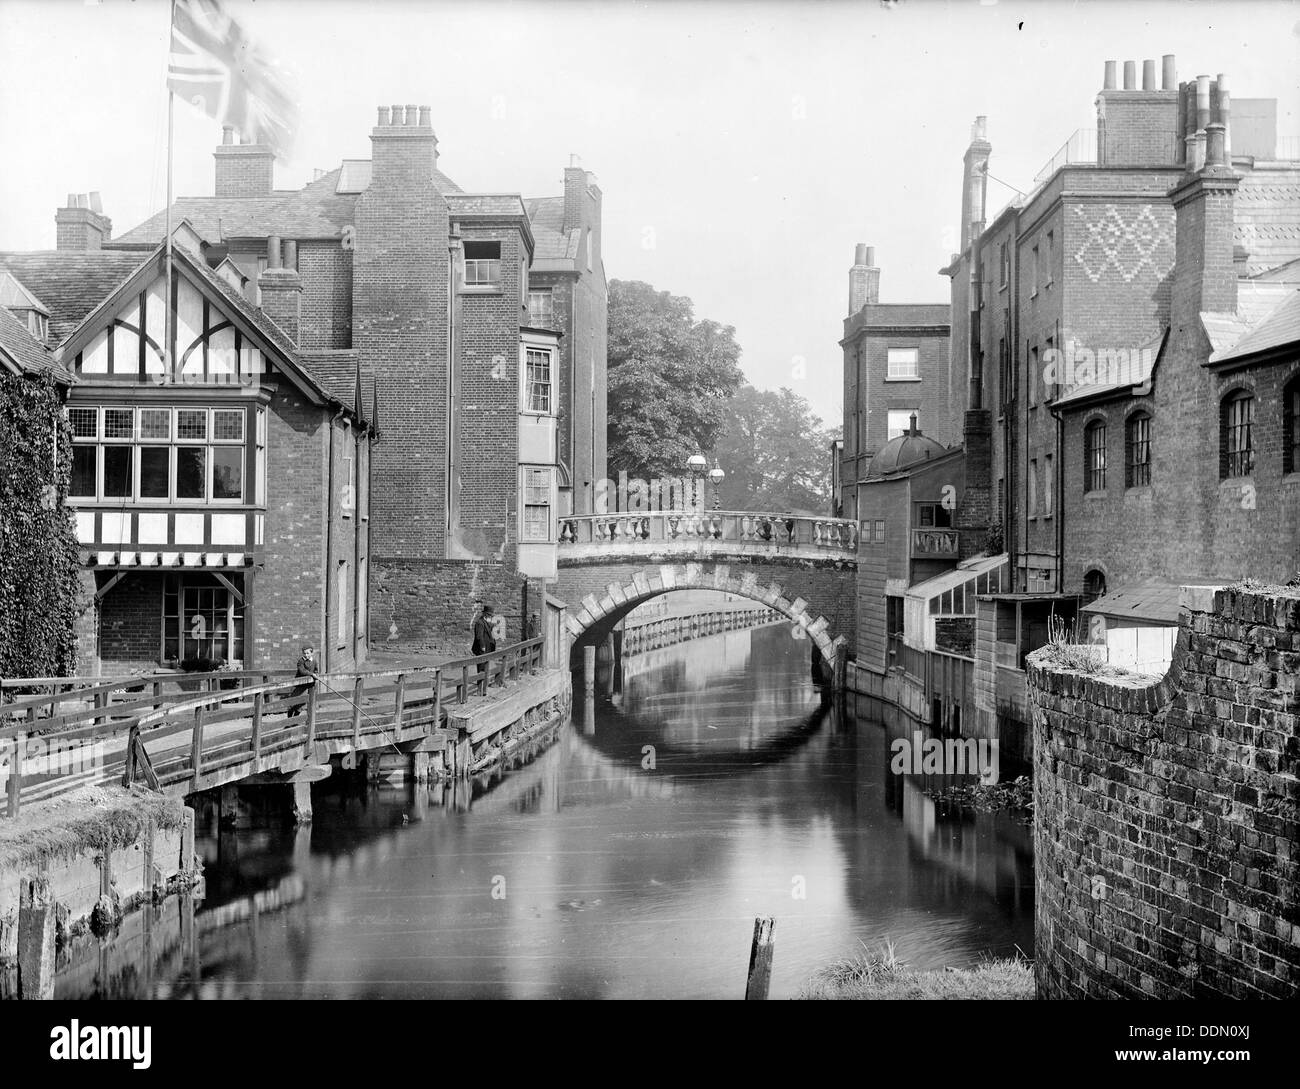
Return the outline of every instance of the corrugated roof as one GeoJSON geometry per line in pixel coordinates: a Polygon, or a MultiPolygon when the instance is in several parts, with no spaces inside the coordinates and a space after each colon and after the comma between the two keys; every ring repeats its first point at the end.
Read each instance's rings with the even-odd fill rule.
{"type": "Polygon", "coordinates": [[[27,253],[0,253],[0,266],[8,270],[48,307],[51,339],[60,342],[109,294],[147,259],[142,254],[100,250],[96,251],[43,251],[27,253]]]}
{"type": "MultiPolygon", "coordinates": [[[[1300,291],[1292,290],[1289,296],[1229,345],[1216,348],[1209,358],[1209,363],[1217,363],[1244,358],[1300,341],[1300,291]]],[[[1207,315],[1202,315],[1203,325],[1207,315]]]]}
{"type": "Polygon", "coordinates": [[[906,590],[905,596],[926,601],[943,594],[972,580],[995,571],[1001,567],[1009,567],[1009,556],[1006,552],[997,555],[974,557],[963,561],[955,568],[913,585],[906,590]]]}
{"type": "Polygon", "coordinates": [[[29,331],[26,324],[4,308],[0,306],[0,355],[22,374],[31,375],[53,374],[59,381],[67,382],[70,377],[66,369],[54,357],[29,331]]]}

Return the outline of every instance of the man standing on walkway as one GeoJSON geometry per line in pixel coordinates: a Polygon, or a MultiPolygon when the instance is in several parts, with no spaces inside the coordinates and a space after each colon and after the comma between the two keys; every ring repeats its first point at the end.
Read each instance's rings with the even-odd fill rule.
{"type": "MultiPolygon", "coordinates": [[[[473,623],[473,639],[471,649],[472,654],[476,656],[489,653],[496,649],[493,622],[494,611],[491,605],[484,604],[479,615],[473,623]]],[[[479,663],[476,672],[476,680],[483,678],[487,671],[487,663],[479,663]]]]}
{"type": "MultiPolygon", "coordinates": [[[[310,645],[303,645],[301,656],[296,665],[296,677],[315,677],[319,671],[319,666],[314,656],[314,648],[310,645]]],[[[296,686],[290,698],[296,698],[307,692],[312,684],[303,684],[296,686]]],[[[290,709],[288,717],[296,717],[304,706],[300,704],[290,709]]]]}

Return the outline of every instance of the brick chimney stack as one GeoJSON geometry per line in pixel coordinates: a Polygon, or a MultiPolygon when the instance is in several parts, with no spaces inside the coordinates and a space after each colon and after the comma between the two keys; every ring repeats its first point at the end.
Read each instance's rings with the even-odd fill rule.
{"type": "Polygon", "coordinates": [[[1137,84],[1136,62],[1124,61],[1122,89],[1116,86],[1116,60],[1105,61],[1103,87],[1096,98],[1098,154],[1098,163],[1111,166],[1148,166],[1171,165],[1181,160],[1178,139],[1181,110],[1174,55],[1164,55],[1161,60],[1161,87],[1156,86],[1157,65],[1154,59],[1143,60],[1141,87],[1137,84]]]}
{"type": "Polygon", "coordinates": [[[959,247],[963,253],[983,231],[986,199],[987,164],[991,151],[991,146],[986,137],[986,116],[977,116],[971,128],[971,140],[964,157],[962,210],[961,219],[962,232],[959,247]]]}
{"type": "Polygon", "coordinates": [[[1175,209],[1175,263],[1171,299],[1171,325],[1184,330],[1199,328],[1198,314],[1202,312],[1235,312],[1237,304],[1237,273],[1234,262],[1234,201],[1240,178],[1229,161],[1228,113],[1220,108],[1227,81],[1220,75],[1217,85],[1205,76],[1184,86],[1184,94],[1194,88],[1194,99],[1188,94],[1188,105],[1195,104],[1195,113],[1188,120],[1199,127],[1188,136],[1189,172],[1169,193],[1175,209]]]}
{"type": "Polygon", "coordinates": [[[371,184],[383,187],[430,183],[437,165],[437,139],[431,124],[430,106],[396,105],[379,107],[377,123],[371,134],[373,166],[371,184]]]}
{"type": "Polygon", "coordinates": [[[268,266],[258,277],[262,311],[297,345],[299,340],[302,285],[296,266],[296,242],[289,241],[282,246],[279,236],[270,236],[267,245],[268,266]]]}
{"type": "Polygon", "coordinates": [[[235,198],[268,196],[272,193],[274,153],[265,145],[234,141],[234,129],[228,126],[223,128],[223,141],[215,150],[215,193],[217,197],[235,198]]]}
{"type": "Polygon", "coordinates": [[[855,250],[855,261],[850,271],[849,314],[850,318],[865,306],[878,303],[880,270],[875,263],[874,247],[859,242],[855,250]]]}
{"type": "Polygon", "coordinates": [[[568,230],[583,225],[583,205],[586,198],[588,186],[587,171],[582,167],[578,155],[570,155],[570,165],[564,169],[564,209],[563,230],[568,230]]]}
{"type": "Polygon", "coordinates": [[[111,238],[111,220],[102,213],[102,203],[98,191],[85,194],[68,194],[67,205],[56,210],[56,249],[62,251],[91,251],[100,249],[103,242],[111,238]]]}

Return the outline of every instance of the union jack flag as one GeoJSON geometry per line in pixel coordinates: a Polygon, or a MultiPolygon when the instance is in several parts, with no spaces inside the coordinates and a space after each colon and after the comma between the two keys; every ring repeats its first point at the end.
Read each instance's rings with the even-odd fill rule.
{"type": "Polygon", "coordinates": [[[221,123],[235,129],[244,140],[269,146],[278,158],[288,157],[296,124],[297,110],[288,76],[255,46],[219,0],[174,0],[167,85],[169,89],[221,123]]]}

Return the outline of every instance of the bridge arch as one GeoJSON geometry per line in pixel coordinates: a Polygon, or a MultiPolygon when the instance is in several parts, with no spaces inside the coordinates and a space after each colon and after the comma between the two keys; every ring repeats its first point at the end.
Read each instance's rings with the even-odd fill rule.
{"type": "MultiPolygon", "coordinates": [[[[828,668],[833,671],[839,649],[847,644],[844,636],[832,630],[831,622],[816,605],[797,592],[781,574],[742,566],[738,571],[726,564],[707,566],[700,563],[652,564],[633,570],[607,571],[618,576],[601,590],[586,593],[580,601],[568,600],[567,649],[571,652],[576,644],[602,641],[633,609],[651,599],[676,590],[707,589],[728,592],[765,605],[786,616],[801,628],[828,668]]],[[[565,597],[564,576],[573,572],[561,567],[560,597],[565,597]]],[[[833,593],[840,587],[827,583],[826,590],[833,593]]]]}

